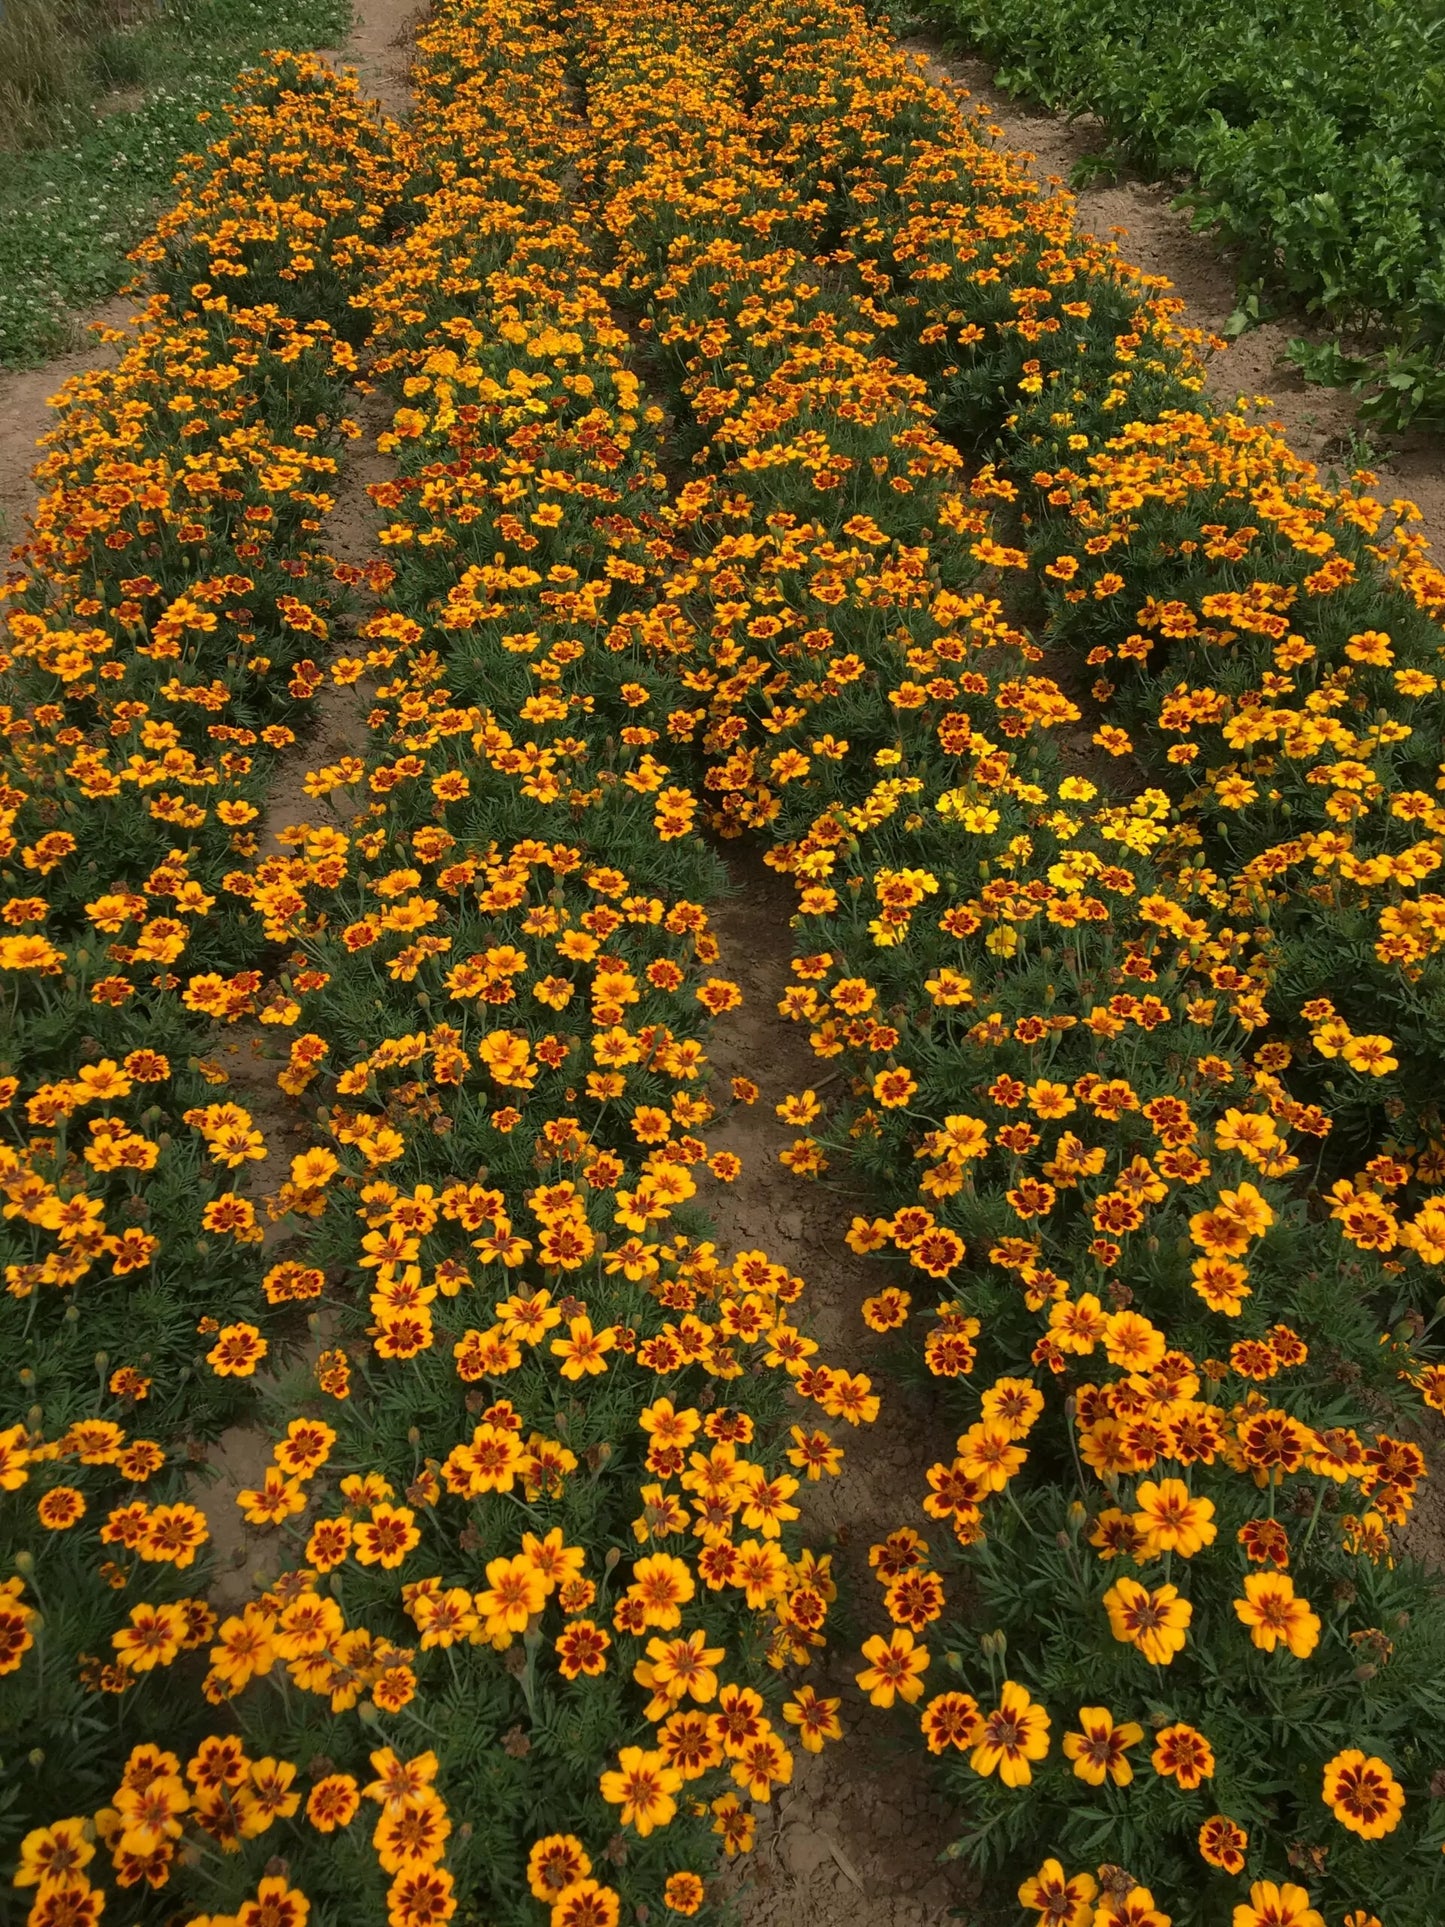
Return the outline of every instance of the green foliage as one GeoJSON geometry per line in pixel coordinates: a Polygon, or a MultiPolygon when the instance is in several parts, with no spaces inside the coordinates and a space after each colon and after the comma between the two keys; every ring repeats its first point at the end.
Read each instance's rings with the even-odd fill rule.
{"type": "Polygon", "coordinates": [[[1406,8],[1391,0],[1227,0],[1223,5],[1191,0],[1165,10],[1141,0],[947,0],[939,10],[948,24],[998,65],[998,84],[1065,112],[1097,114],[1109,133],[1108,167],[1125,161],[1161,176],[1190,175],[1182,203],[1240,257],[1240,325],[1265,302],[1324,318],[1334,330],[1364,339],[1364,351],[1348,352],[1338,340],[1292,350],[1308,379],[1367,388],[1366,414],[1390,426],[1445,412],[1445,237],[1441,223],[1445,70],[1439,7],[1406,8]]]}

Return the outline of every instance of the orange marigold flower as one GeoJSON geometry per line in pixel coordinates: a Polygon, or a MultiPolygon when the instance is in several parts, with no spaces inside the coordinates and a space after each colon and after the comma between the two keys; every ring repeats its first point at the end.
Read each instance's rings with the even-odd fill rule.
{"type": "Polygon", "coordinates": [[[1324,1770],[1322,1798],[1342,1826],[1365,1839],[1378,1839],[1396,1829],[1405,1805],[1405,1795],[1386,1762],[1376,1756],[1366,1756],[1361,1749],[1345,1749],[1329,1761],[1324,1770]]]}
{"type": "Polygon", "coordinates": [[[1204,1821],[1199,1830],[1198,1842],[1201,1855],[1207,1863],[1235,1875],[1243,1870],[1248,1842],[1248,1835],[1245,1829],[1226,1816],[1217,1814],[1204,1821]]]}
{"type": "Polygon", "coordinates": [[[1206,1778],[1213,1778],[1216,1757],[1209,1743],[1194,1727],[1182,1722],[1178,1722],[1160,1729],[1156,1735],[1156,1742],[1151,1758],[1156,1772],[1162,1777],[1173,1777],[1184,1790],[1193,1790],[1206,1778]]]}
{"type": "Polygon", "coordinates": [[[1234,1601],[1236,1616],[1249,1629],[1252,1643],[1268,1653],[1283,1643],[1296,1658],[1304,1659],[1314,1652],[1320,1635],[1321,1621],[1310,1609],[1308,1601],[1296,1595],[1292,1579],[1284,1572],[1269,1571],[1247,1574],[1244,1581],[1245,1597],[1234,1601]]]}

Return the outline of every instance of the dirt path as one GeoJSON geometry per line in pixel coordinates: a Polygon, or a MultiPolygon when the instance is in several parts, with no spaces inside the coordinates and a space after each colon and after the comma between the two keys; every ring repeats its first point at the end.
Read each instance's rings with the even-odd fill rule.
{"type": "Polygon", "coordinates": [[[322,49],[322,56],[336,66],[354,69],[365,93],[378,101],[386,113],[401,120],[410,116],[412,98],[408,80],[408,51],[422,7],[418,0],[352,0],[353,20],[345,41],[339,49],[322,49]]]}
{"type": "MultiPolygon", "coordinates": [[[[1221,331],[1235,307],[1236,274],[1228,253],[1191,229],[1187,215],[1171,207],[1172,187],[1128,174],[1115,183],[1091,185],[1076,192],[1082,228],[1118,242],[1125,258],[1152,274],[1166,275],[1188,307],[1188,324],[1213,332],[1221,331]]],[[[1236,338],[1213,362],[1208,387],[1217,402],[1232,402],[1240,395],[1267,395],[1295,450],[1321,465],[1347,473],[1356,463],[1350,439],[1361,431],[1356,404],[1348,391],[1306,385],[1284,356],[1288,341],[1303,330],[1283,323],[1267,323],[1236,338]]],[[[1088,116],[1072,121],[1004,93],[994,85],[992,65],[947,49],[930,36],[913,36],[898,43],[906,51],[925,56],[929,78],[960,83],[1000,129],[1007,146],[1032,158],[1035,177],[1062,186],[1074,163],[1108,145],[1102,124],[1088,116]]],[[[1437,549],[1445,547],[1445,435],[1413,430],[1403,436],[1379,436],[1378,451],[1366,464],[1380,475],[1383,496],[1405,495],[1421,508],[1423,531],[1437,549]]]]}
{"type": "Polygon", "coordinates": [[[968,1899],[969,1879],[956,1864],[937,1860],[952,1836],[913,1723],[871,1710],[853,1682],[862,1638],[885,1627],[881,1589],[867,1562],[870,1545],[902,1524],[927,1525],[917,1504],[933,1454],[920,1449],[931,1428],[882,1370],[885,1341],[868,1332],[858,1307],[882,1282],[842,1241],[852,1215],[863,1208],[844,1181],[801,1182],[778,1163],[778,1154],[798,1133],[775,1117],[774,1107],[785,1095],[819,1085],[825,1070],[811,1054],[804,1029],[777,1014],[777,999],[791,981],[793,890],[755,855],[739,854],[729,862],[737,894],[714,913],[725,974],[742,984],[744,1004],[718,1021],[709,1052],[721,1078],[744,1075],[761,1086],[761,1098],[708,1130],[710,1149],[735,1151],[743,1161],[742,1177],[710,1198],[720,1250],[760,1248],[808,1281],[799,1309],[803,1325],[830,1365],[868,1373],[885,1404],[873,1427],[826,1426],[846,1451],[843,1476],[805,1487],[802,1498],[816,1551],[831,1550],[844,1594],[815,1687],[841,1699],[845,1738],[816,1757],[799,1751],[794,1782],[769,1808],[761,1808],[753,1862],[740,1864],[740,1907],[745,1927],[937,1927],[968,1899]]]}

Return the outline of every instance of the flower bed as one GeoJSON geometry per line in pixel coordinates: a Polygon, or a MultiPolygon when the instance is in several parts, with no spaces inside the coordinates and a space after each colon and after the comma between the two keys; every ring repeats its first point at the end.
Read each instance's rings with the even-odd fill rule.
{"type": "Polygon", "coordinates": [[[1159,290],[1087,239],[851,9],[452,2],[421,33],[411,134],[369,130],[318,68],[263,103],[339,149],[311,165],[248,113],[156,237],[151,321],[116,378],[77,391],[12,623],[18,863],[57,880],[24,980],[25,1121],[5,1190],[38,1249],[9,1274],[30,1410],[5,1434],[14,1700],[52,1765],[15,1814],[33,1927],[79,1927],[118,1889],[138,1919],[291,1927],[365,1908],[398,1927],[461,1919],[571,1927],[721,1908],[714,1867],[751,1847],[755,1813],[841,1725],[808,1676],[838,1589],[801,1504],[880,1405],[871,1375],[820,1359],[789,1268],[709,1239],[706,1191],[738,1170],[706,1137],[726,1094],[708,1082],[708,1027],[740,998],[709,922],[722,871],[701,831],[758,838],[798,891],[790,1017],[806,1026],[821,1075],[784,1103],[799,1178],[849,1171],[875,1198],[846,1236],[879,1270],[861,1314],[895,1369],[931,1387],[940,1440],[927,1488],[875,1548],[858,1687],[881,1710],[908,1708],[960,1809],[955,1851],[1047,1923],[1425,1927],[1439,1878],[1438,1590],[1402,1544],[1425,1470],[1417,1422],[1445,1393],[1428,1317],[1445,1248],[1431,1053],[1437,582],[1400,511],[1324,488],[1251,416],[1201,412],[1197,350],[1159,290]],[[393,402],[368,608],[333,653],[335,568],[320,553],[346,387],[358,366],[393,402]],[[262,1576],[234,1610],[212,1611],[184,1446],[239,1415],[266,1434],[269,1462],[240,1498],[262,1576]],[[366,686],[365,738],[305,778],[314,813],[259,842],[272,723],[324,686],[366,686]],[[266,1112],[302,1133],[288,1168],[224,1088],[209,1026],[245,1016],[285,1038],[266,1112]],[[175,390],[177,434],[134,504],[103,447],[175,390]],[[205,567],[249,577],[209,604],[168,493],[216,476],[205,567]],[[60,751],[99,828],[45,843],[60,751]],[[235,198],[261,165],[305,184],[250,233],[235,198]],[[172,641],[219,694],[173,730],[172,641]],[[241,266],[285,289],[249,324],[215,290],[241,266]],[[167,614],[149,623],[124,550],[143,538],[167,614]],[[121,1429],[135,1404],[164,1417],[165,1459],[121,1429]],[[122,853],[107,896],[83,867],[101,833],[122,853]],[[124,773],[84,733],[141,727],[124,773]],[[121,939],[99,999],[86,924],[121,939]],[[77,1112],[106,1198],[66,1146],[77,1112]]]}
{"type": "MultiPolygon", "coordinates": [[[[1404,1079],[1379,1106],[1358,1095],[1394,1072],[1395,1012],[1356,971],[1348,1026],[1320,994],[1336,982],[1319,898],[1266,903],[1250,870],[1161,750],[1122,796],[1052,751],[1036,722],[1078,718],[1067,699],[995,695],[999,648],[952,654],[913,621],[885,636],[862,627],[846,714],[853,773],[813,754],[771,811],[777,862],[799,882],[799,985],[784,1001],[848,1095],[796,1094],[793,1168],[812,1177],[841,1152],[870,1176],[890,1215],[854,1220],[853,1248],[890,1255],[864,1316],[881,1333],[909,1321],[917,1271],[940,1285],[922,1353],[961,1436],[930,1474],[929,1549],[916,1516],[875,1553],[892,1633],[868,1641],[860,1682],[880,1706],[918,1702],[929,1750],[947,1756],[966,1822],[958,1850],[1010,1875],[1052,1849],[1020,1898],[1048,1918],[1214,1920],[1237,1893],[1240,1921],[1308,1917],[1301,1865],[1330,1916],[1425,1919],[1438,1865],[1434,1741],[1414,1710],[1438,1635],[1438,1599],[1391,1543],[1424,1469],[1419,1448],[1383,1428],[1409,1411],[1412,1379],[1438,1404],[1439,1373],[1378,1333],[1400,1298],[1433,1299],[1436,1164],[1385,1133],[1404,1116],[1424,1135],[1433,1116],[1404,1079]],[[1330,1191],[1309,1185],[1337,1126],[1318,1098],[1339,1094],[1357,1171],[1330,1191]],[[963,1584],[945,1580],[949,1537],[965,1547],[963,1584]],[[1349,1790],[1363,1773],[1381,1792],[1377,1812],[1349,1790]]],[[[773,243],[781,208],[818,238],[925,261],[921,216],[849,227],[836,210],[905,200],[887,187],[924,115],[948,108],[849,15],[809,9],[783,62],[784,10],[733,18],[649,9],[622,38],[614,13],[585,15],[582,67],[606,156],[621,124],[632,160],[605,175],[628,288],[681,362],[676,392],[700,430],[714,426],[719,364],[752,374],[746,347],[827,333],[792,296],[773,243]],[[688,250],[710,265],[727,230],[733,252],[704,327],[688,250]],[[613,105],[644,74],[650,139],[613,105]],[[749,309],[750,273],[781,298],[772,310],[749,309]]],[[[1076,684],[1080,626],[1147,569],[1148,616],[1174,584],[1188,608],[1199,550],[1238,545],[1239,497],[1275,527],[1275,549],[1343,559],[1309,594],[1346,590],[1388,606],[1415,659],[1436,646],[1408,544],[1364,546],[1380,519],[1357,495],[1331,499],[1264,433],[1233,417],[1111,430],[1141,341],[1083,340],[1083,367],[1112,364],[1093,474],[1192,433],[1193,470],[1159,464],[1164,537],[1138,543],[1125,499],[1085,581],[1117,569],[1118,585],[1067,600],[1075,573],[1053,555],[1059,476],[981,474],[981,492],[1036,508],[1017,527],[1057,603],[1043,667],[1076,684]]],[[[954,207],[930,229],[945,274],[919,309],[870,262],[834,283],[835,311],[874,297],[874,357],[949,329],[1010,353],[999,273],[970,273],[954,207]]],[[[798,351],[788,414],[763,415],[765,387],[725,397],[758,435],[713,434],[701,455],[778,535],[778,503],[759,499],[808,388],[798,351]]],[[[1071,295],[1137,300],[1137,283],[1097,251],[1068,249],[1067,207],[1047,210],[1047,240],[1071,295]]],[[[1026,194],[961,126],[952,152],[926,148],[905,182],[943,172],[1026,194]]],[[[852,420],[810,452],[824,489],[797,492],[796,522],[830,520],[829,453],[850,477],[852,420]]],[[[1322,687],[1376,644],[1353,635],[1360,602],[1321,624],[1322,687]]],[[[1161,410],[1195,379],[1164,345],[1146,372],[1161,410]]],[[[1019,417],[997,423],[1010,469],[1022,455],[1036,368],[1023,366],[1019,417]]],[[[1094,687],[1101,751],[1129,752],[1112,689],[1094,687]]],[[[1069,429],[1085,449],[1101,399],[1091,372],[1069,429]]],[[[1410,816],[1374,771],[1387,847],[1410,816]]],[[[776,610],[767,558],[732,588],[776,610]]],[[[820,728],[816,712],[784,721],[779,703],[765,721],[783,739],[820,728]]],[[[971,232],[1013,234],[995,204],[971,209],[971,232]]],[[[909,502],[894,526],[916,537],[940,519],[909,502]]],[[[841,598],[827,612],[834,647],[859,619],[841,598]]],[[[1312,699],[1277,739],[1342,706],[1312,699]]],[[[896,562],[880,515],[877,577],[896,562]]],[[[947,536],[916,559],[947,571],[947,536]]],[[[927,398],[956,405],[953,367],[927,398]]],[[[978,559],[1012,563],[983,533],[978,559]]],[[[1133,331],[1169,329],[1158,306],[1133,331]]]]}

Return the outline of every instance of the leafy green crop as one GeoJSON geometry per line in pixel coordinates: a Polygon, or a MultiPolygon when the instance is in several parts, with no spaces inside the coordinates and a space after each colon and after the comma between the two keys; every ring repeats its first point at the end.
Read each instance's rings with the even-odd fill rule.
{"type": "Polygon", "coordinates": [[[1418,7],[1377,0],[1189,0],[1163,10],[1149,0],[938,0],[937,12],[968,42],[999,63],[998,84],[1070,113],[1089,111],[1104,120],[1112,158],[1163,176],[1184,171],[1192,177],[1182,198],[1197,220],[1241,253],[1241,315],[1248,297],[1321,317],[1350,342],[1294,343],[1293,354],[1308,378],[1368,390],[1364,413],[1395,427],[1418,415],[1445,416],[1445,14],[1434,0],[1418,7]]]}

